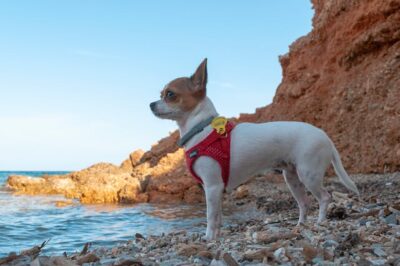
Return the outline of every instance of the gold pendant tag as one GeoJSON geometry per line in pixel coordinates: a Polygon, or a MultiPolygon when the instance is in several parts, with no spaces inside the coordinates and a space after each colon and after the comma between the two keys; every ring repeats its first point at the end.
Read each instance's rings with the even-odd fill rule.
{"type": "Polygon", "coordinates": [[[226,130],[226,125],[228,121],[225,117],[215,117],[211,123],[212,128],[214,128],[218,134],[222,135],[225,134],[226,130]]]}

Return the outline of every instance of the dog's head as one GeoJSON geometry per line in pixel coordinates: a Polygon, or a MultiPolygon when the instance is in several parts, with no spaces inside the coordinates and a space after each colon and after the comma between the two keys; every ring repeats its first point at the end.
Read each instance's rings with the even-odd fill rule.
{"type": "Polygon", "coordinates": [[[174,120],[178,121],[191,111],[203,100],[206,95],[207,71],[207,59],[204,59],[195,72],[191,77],[183,77],[175,79],[168,83],[161,92],[161,99],[150,104],[150,108],[155,115],[160,118],[174,120]]]}

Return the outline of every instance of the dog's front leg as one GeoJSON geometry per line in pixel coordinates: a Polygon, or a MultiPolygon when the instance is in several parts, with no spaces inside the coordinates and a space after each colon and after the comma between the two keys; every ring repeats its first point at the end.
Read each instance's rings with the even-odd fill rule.
{"type": "Polygon", "coordinates": [[[215,239],[219,236],[221,223],[222,219],[222,198],[224,189],[223,184],[213,184],[213,185],[205,187],[205,191],[207,207],[207,225],[206,236],[207,240],[211,240],[215,239]]]}

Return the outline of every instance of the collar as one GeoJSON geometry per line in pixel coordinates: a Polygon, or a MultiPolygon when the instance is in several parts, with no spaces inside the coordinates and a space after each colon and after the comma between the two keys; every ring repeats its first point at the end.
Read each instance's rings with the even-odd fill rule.
{"type": "Polygon", "coordinates": [[[177,143],[179,147],[183,147],[189,140],[197,134],[201,132],[207,126],[212,122],[215,117],[216,116],[212,116],[202,121],[196,125],[187,133],[180,139],[177,143]]]}

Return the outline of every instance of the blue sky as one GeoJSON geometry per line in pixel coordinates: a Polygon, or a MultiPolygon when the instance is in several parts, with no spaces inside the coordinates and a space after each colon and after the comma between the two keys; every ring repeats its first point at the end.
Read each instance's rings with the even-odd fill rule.
{"type": "Polygon", "coordinates": [[[312,8],[309,0],[267,1],[263,0],[243,1],[212,1],[154,0],[142,1],[126,0],[108,1],[104,0],[14,1],[0,1],[0,170],[77,170],[98,162],[110,162],[118,164],[127,157],[129,153],[138,148],[147,149],[159,139],[176,129],[176,123],[155,118],[149,110],[149,103],[157,99],[163,86],[173,78],[191,75],[203,58],[207,57],[209,76],[208,93],[221,114],[229,117],[254,112],[255,108],[269,104],[281,79],[281,69],[277,56],[287,53],[290,43],[311,31],[312,8]]]}

